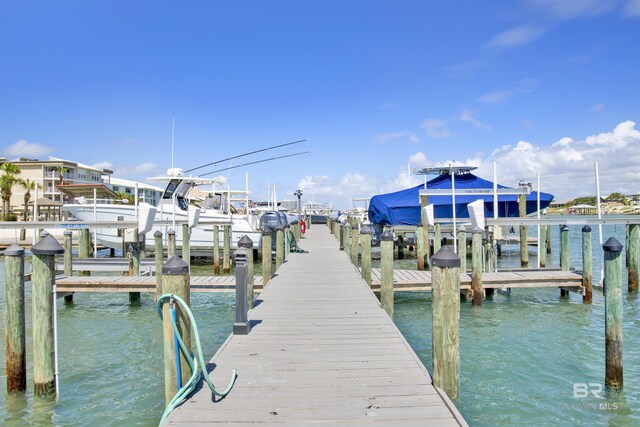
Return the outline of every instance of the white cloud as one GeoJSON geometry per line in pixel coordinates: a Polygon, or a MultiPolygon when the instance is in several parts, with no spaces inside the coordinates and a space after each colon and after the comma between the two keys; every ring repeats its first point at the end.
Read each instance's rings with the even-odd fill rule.
{"type": "Polygon", "coordinates": [[[475,118],[470,111],[465,109],[461,113],[459,117],[460,121],[469,123],[475,127],[479,129],[485,130],[489,131],[493,129],[488,125],[475,118]]]}
{"type": "Polygon", "coordinates": [[[640,17],[640,0],[628,0],[624,7],[623,11],[626,16],[631,17],[640,17]]]}
{"type": "Polygon", "coordinates": [[[111,162],[107,161],[101,161],[103,162],[99,162],[92,165],[92,167],[100,169],[107,169],[112,170],[113,165],[111,162]]]}
{"type": "Polygon", "coordinates": [[[513,87],[511,88],[487,93],[477,98],[479,102],[487,104],[496,104],[503,103],[514,95],[531,92],[538,84],[537,80],[528,78],[520,81],[513,87]]]}
{"type": "Polygon", "coordinates": [[[446,125],[446,123],[444,120],[436,119],[426,119],[421,125],[426,131],[428,136],[432,138],[445,138],[451,136],[451,134],[446,125]]]}
{"type": "Polygon", "coordinates": [[[135,176],[146,174],[158,172],[160,168],[158,164],[150,162],[145,162],[135,165],[125,165],[117,167],[114,172],[114,175],[118,177],[137,177],[135,176]]]}
{"type": "Polygon", "coordinates": [[[46,156],[54,151],[54,148],[35,143],[30,143],[25,140],[19,140],[2,151],[8,158],[17,157],[38,158],[44,156],[46,156]]]}
{"type": "Polygon", "coordinates": [[[488,63],[486,60],[471,60],[473,61],[468,61],[450,65],[446,67],[446,69],[452,77],[470,77],[474,75],[479,70],[483,68],[487,67],[488,63]]]}
{"type": "Polygon", "coordinates": [[[388,132],[379,134],[375,136],[372,142],[375,144],[383,144],[387,142],[395,140],[409,136],[409,131],[395,131],[393,132],[388,132]]]}
{"type": "Polygon", "coordinates": [[[409,157],[409,163],[417,168],[421,168],[428,167],[431,162],[429,160],[426,155],[422,152],[418,152],[416,153],[415,153],[409,157]]]}
{"type": "Polygon", "coordinates": [[[558,201],[565,201],[580,196],[595,194],[594,162],[599,161],[602,194],[606,195],[615,192],[634,194],[640,192],[638,185],[640,181],[640,132],[635,127],[635,122],[627,121],[619,124],[610,132],[605,132],[590,136],[580,140],[565,137],[548,146],[538,146],[526,141],[519,141],[515,146],[505,145],[494,151],[490,156],[479,163],[478,175],[491,179],[492,175],[493,161],[497,162],[498,180],[501,184],[514,186],[521,178],[535,183],[536,173],[540,172],[542,183],[542,191],[553,193],[558,201]]]}
{"type": "Polygon", "coordinates": [[[530,9],[534,9],[542,15],[561,20],[568,20],[584,16],[595,16],[608,11],[615,7],[618,0],[529,0],[528,2],[530,9]]]}
{"type": "Polygon", "coordinates": [[[544,34],[545,30],[542,28],[534,24],[524,24],[526,25],[519,26],[498,34],[486,43],[485,47],[492,50],[500,50],[512,48],[529,43],[537,39],[544,34]]]}

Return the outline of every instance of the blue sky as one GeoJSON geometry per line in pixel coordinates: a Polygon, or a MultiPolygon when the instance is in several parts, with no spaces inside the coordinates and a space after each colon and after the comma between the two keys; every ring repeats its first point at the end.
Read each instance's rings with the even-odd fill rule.
{"type": "Polygon", "coordinates": [[[407,175],[407,169],[460,162],[479,166],[479,175],[491,179],[493,161],[497,162],[499,182],[515,186],[520,179],[534,181],[540,171],[543,191],[554,193],[559,200],[595,193],[593,163],[599,161],[603,195],[615,191],[640,194],[640,0],[581,1],[239,1],[235,2],[153,1],[0,1],[0,6],[0,156],[60,157],[92,165],[107,165],[120,177],[138,179],[163,173],[171,164],[171,121],[175,118],[175,165],[185,169],[253,150],[305,138],[310,142],[245,158],[242,162],[309,150],[313,154],[236,169],[230,173],[231,187],[243,187],[247,170],[254,199],[266,199],[267,183],[275,184],[279,198],[291,198],[298,187],[304,191],[303,200],[327,201],[344,209],[350,197],[364,197],[408,187],[422,178],[407,175]]]}

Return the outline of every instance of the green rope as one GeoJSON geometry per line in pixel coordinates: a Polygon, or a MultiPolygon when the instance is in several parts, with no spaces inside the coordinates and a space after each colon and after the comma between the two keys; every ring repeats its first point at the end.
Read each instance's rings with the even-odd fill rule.
{"type": "Polygon", "coordinates": [[[297,244],[294,233],[290,233],[289,244],[291,254],[292,253],[308,253],[308,252],[300,248],[297,244]]]}
{"type": "Polygon", "coordinates": [[[172,399],[166,408],[158,425],[162,425],[166,418],[172,410],[179,406],[196,387],[202,375],[214,396],[222,397],[226,396],[230,391],[234,384],[237,377],[237,371],[233,369],[230,382],[224,391],[218,392],[209,377],[209,375],[204,373],[205,364],[197,326],[192,313],[187,303],[177,295],[169,294],[164,294],[158,299],[156,307],[160,319],[163,319],[162,308],[163,303],[167,300],[173,299],[179,303],[189,318],[194,334],[194,339],[197,349],[197,359],[192,352],[190,355],[180,334],[175,320],[171,315],[170,317],[173,330],[177,337],[180,349],[191,369],[192,375],[188,382],[184,384],[172,399]]]}

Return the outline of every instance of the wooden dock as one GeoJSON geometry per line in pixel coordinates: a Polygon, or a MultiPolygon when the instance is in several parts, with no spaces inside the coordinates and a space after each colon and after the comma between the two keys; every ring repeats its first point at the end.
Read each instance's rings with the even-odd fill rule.
{"type": "MultiPolygon", "coordinates": [[[[574,292],[583,293],[582,275],[571,271],[545,270],[528,271],[524,269],[518,272],[513,271],[492,273],[482,273],[483,288],[538,288],[551,287],[560,288],[574,292]]],[[[395,291],[431,291],[431,271],[405,270],[394,270],[393,282],[395,291]]],[[[471,290],[471,274],[460,273],[460,290],[471,290]]],[[[381,280],[381,269],[372,269],[372,286],[375,291],[379,288],[381,280]]]]}
{"type": "Polygon", "coordinates": [[[213,401],[209,388],[200,389],[169,416],[165,425],[194,425],[209,424],[241,426],[260,424],[286,424],[300,426],[323,424],[341,426],[369,423],[394,426],[465,426],[466,422],[443,392],[435,388],[425,367],[400,333],[344,253],[339,251],[334,238],[322,227],[313,227],[299,245],[310,253],[302,254],[292,253],[259,297],[257,306],[248,314],[253,328],[249,334],[232,336],[222,345],[209,364],[214,384],[225,387],[232,369],[237,369],[238,377],[234,388],[224,399],[213,401]]]}

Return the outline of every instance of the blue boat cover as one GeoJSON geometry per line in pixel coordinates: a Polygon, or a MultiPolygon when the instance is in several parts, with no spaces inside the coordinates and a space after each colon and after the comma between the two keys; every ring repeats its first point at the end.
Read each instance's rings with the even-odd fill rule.
{"type": "MultiPolygon", "coordinates": [[[[424,189],[424,184],[418,186],[392,193],[377,195],[371,198],[368,211],[368,216],[371,223],[383,225],[418,225],[421,219],[420,210],[419,191],[424,189]]],[[[469,218],[467,204],[480,199],[484,200],[485,218],[492,218],[494,209],[493,192],[489,194],[477,195],[456,195],[456,218],[469,218]]],[[[470,173],[455,175],[455,189],[493,189],[493,182],[478,177],[470,173]]],[[[452,203],[452,196],[428,196],[428,203],[434,205],[434,218],[453,218],[452,203]]],[[[517,195],[498,195],[498,217],[517,217],[519,213],[517,195]]],[[[451,175],[443,174],[427,182],[427,189],[451,189],[451,175]]],[[[533,192],[527,195],[526,212],[529,214],[537,211],[537,192],[533,192]]],[[[540,208],[544,209],[550,204],[554,196],[548,193],[540,192],[540,208]]],[[[498,184],[498,188],[509,188],[502,185],[498,184]]]]}

